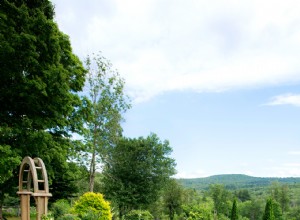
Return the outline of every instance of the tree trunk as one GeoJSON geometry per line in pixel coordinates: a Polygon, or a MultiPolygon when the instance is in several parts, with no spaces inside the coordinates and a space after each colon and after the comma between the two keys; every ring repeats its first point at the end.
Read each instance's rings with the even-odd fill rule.
{"type": "Polygon", "coordinates": [[[95,159],[96,153],[94,148],[92,155],[92,158],[90,166],[90,176],[89,187],[89,191],[92,192],[93,192],[94,188],[95,174],[95,159]]]}

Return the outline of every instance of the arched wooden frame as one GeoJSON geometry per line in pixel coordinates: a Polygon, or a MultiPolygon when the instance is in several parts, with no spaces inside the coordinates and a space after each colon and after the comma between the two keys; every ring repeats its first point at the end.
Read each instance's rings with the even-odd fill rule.
{"type": "Polygon", "coordinates": [[[30,220],[30,196],[34,197],[36,204],[36,213],[37,211],[36,219],[41,220],[42,216],[47,214],[48,208],[48,198],[52,196],[49,192],[48,178],[46,169],[42,159],[38,158],[33,159],[27,156],[23,160],[20,167],[19,176],[19,190],[17,193],[19,194],[21,202],[21,220],[30,220]]]}

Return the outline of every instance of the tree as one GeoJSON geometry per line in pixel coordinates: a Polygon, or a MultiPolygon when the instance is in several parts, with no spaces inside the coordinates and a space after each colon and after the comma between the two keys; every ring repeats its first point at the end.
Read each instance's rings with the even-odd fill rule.
{"type": "Polygon", "coordinates": [[[239,204],[239,213],[243,216],[247,217],[248,219],[253,220],[262,219],[264,211],[265,205],[265,201],[262,199],[251,199],[253,200],[243,202],[239,204]]]}
{"type": "Polygon", "coordinates": [[[238,220],[238,214],[237,205],[237,201],[238,200],[234,199],[231,211],[231,215],[230,220],[238,220]]]}
{"type": "Polygon", "coordinates": [[[175,160],[169,157],[169,156],[172,151],[168,141],[161,141],[154,133],[145,138],[141,137],[137,139],[122,138],[115,147],[110,150],[107,161],[103,169],[104,193],[106,196],[118,205],[120,218],[129,211],[135,209],[147,208],[148,205],[157,200],[160,189],[162,189],[171,175],[175,174],[175,160]]]}
{"type": "Polygon", "coordinates": [[[154,219],[150,212],[146,210],[132,210],[126,214],[125,217],[126,220],[152,220],[154,219]]]}
{"type": "Polygon", "coordinates": [[[182,186],[174,179],[170,179],[166,185],[162,193],[164,206],[167,208],[167,212],[169,216],[170,220],[173,220],[176,213],[179,213],[183,202],[183,197],[184,191],[182,186]]]}
{"type": "Polygon", "coordinates": [[[84,136],[85,137],[86,147],[85,151],[89,152],[92,155],[89,163],[90,169],[89,191],[93,191],[94,187],[97,159],[104,160],[106,154],[107,148],[111,147],[117,143],[117,140],[122,136],[122,129],[120,124],[123,119],[122,114],[130,107],[128,98],[124,93],[124,80],[119,76],[118,72],[112,69],[112,64],[105,58],[98,54],[92,58],[88,57],[86,60],[86,64],[88,72],[89,91],[89,96],[91,104],[89,108],[90,112],[86,119],[87,131],[84,136]]]}
{"type": "Polygon", "coordinates": [[[285,212],[287,212],[289,208],[290,197],[289,196],[289,189],[288,185],[281,184],[277,182],[273,182],[270,188],[271,195],[274,200],[279,203],[280,207],[282,211],[282,215],[285,212]]]}
{"type": "MultiPolygon", "coordinates": [[[[85,71],[80,61],[73,53],[68,36],[59,31],[57,24],[53,21],[54,13],[53,6],[49,0],[3,0],[0,4],[0,74],[1,78],[0,85],[0,136],[0,149],[5,151],[8,157],[4,159],[13,162],[10,166],[1,167],[1,175],[2,183],[0,183],[0,200],[3,194],[12,191],[8,186],[8,175],[16,172],[17,166],[23,156],[39,157],[43,159],[46,165],[51,184],[54,176],[54,170],[59,170],[66,162],[67,156],[74,146],[70,136],[70,132],[78,132],[81,128],[81,122],[76,110],[81,104],[81,100],[76,93],[83,88],[85,77],[85,71]]],[[[0,201],[0,210],[2,202],[0,201]]]]}
{"type": "Polygon", "coordinates": [[[271,198],[270,197],[267,201],[264,214],[263,219],[264,220],[275,220],[274,212],[273,207],[273,199],[271,198]]]}
{"type": "Polygon", "coordinates": [[[4,183],[7,180],[11,177],[13,176],[13,170],[10,168],[17,166],[20,162],[21,158],[14,152],[12,150],[10,146],[6,145],[2,146],[0,144],[0,153],[1,157],[0,164],[1,169],[0,170],[0,184],[4,183]]]}
{"type": "MultiPolygon", "coordinates": [[[[203,197],[199,202],[197,198],[193,201],[191,201],[186,204],[185,203],[182,207],[188,220],[193,220],[191,219],[200,220],[209,220],[213,219],[214,203],[211,197],[203,197]]],[[[199,196],[197,195],[193,194],[197,197],[199,196]]]]}
{"type": "Polygon", "coordinates": [[[251,197],[248,190],[246,189],[241,189],[243,190],[239,190],[236,194],[237,198],[241,201],[243,202],[249,200],[251,200],[251,197]]]}
{"type": "Polygon", "coordinates": [[[228,202],[230,199],[230,195],[229,191],[225,189],[224,185],[218,184],[211,184],[209,190],[210,190],[210,194],[214,202],[214,205],[215,211],[219,217],[220,214],[223,214],[227,216],[229,216],[229,215],[228,211],[230,210],[230,206],[229,206],[228,202]]]}

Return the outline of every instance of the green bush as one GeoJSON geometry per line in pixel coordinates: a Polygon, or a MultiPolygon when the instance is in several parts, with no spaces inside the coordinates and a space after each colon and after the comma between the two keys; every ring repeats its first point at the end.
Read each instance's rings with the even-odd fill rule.
{"type": "Polygon", "coordinates": [[[3,216],[6,217],[15,217],[16,216],[16,212],[13,211],[13,209],[8,209],[10,210],[3,210],[3,216]]]}
{"type": "Polygon", "coordinates": [[[104,199],[102,194],[98,193],[88,192],[81,196],[77,202],[76,201],[73,208],[73,212],[78,215],[81,219],[85,218],[87,220],[87,219],[100,220],[111,220],[112,216],[110,208],[110,203],[105,200],[104,199]]]}
{"type": "Polygon", "coordinates": [[[153,220],[154,218],[149,211],[145,210],[131,210],[130,212],[125,215],[125,220],[153,220]]]}
{"type": "Polygon", "coordinates": [[[80,218],[74,215],[70,214],[66,214],[62,216],[57,218],[56,220],[82,220],[80,218]]]}
{"type": "Polygon", "coordinates": [[[48,215],[42,215],[42,218],[40,219],[45,220],[53,220],[54,219],[52,215],[50,214],[48,215]]]}
{"type": "Polygon", "coordinates": [[[62,216],[68,213],[70,213],[70,209],[71,207],[68,201],[64,199],[60,199],[62,200],[57,200],[56,202],[52,204],[51,209],[53,215],[56,220],[57,218],[62,216]]]}

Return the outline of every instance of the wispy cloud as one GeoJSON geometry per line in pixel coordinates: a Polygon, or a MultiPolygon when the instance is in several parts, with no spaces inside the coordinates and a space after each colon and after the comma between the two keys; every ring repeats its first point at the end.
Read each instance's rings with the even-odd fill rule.
{"type": "Polygon", "coordinates": [[[272,85],[291,81],[300,80],[300,64],[298,60],[300,53],[300,30],[298,26],[300,19],[300,1],[292,0],[288,2],[267,0],[262,2],[257,0],[235,1],[220,0],[217,4],[207,1],[172,1],[146,0],[142,2],[137,0],[88,1],[70,0],[61,1],[52,0],[56,5],[56,19],[63,31],[70,35],[71,41],[75,52],[82,57],[89,53],[101,50],[104,56],[109,58],[125,79],[128,90],[134,99],[142,101],[167,91],[182,90],[193,90],[199,92],[209,92],[222,91],[234,88],[241,88],[260,85],[272,85]]]}
{"type": "MultiPolygon", "coordinates": [[[[287,163],[278,166],[272,167],[267,169],[269,173],[270,173],[273,175],[268,177],[300,177],[300,164],[298,163],[287,163]]],[[[266,177],[269,175],[263,175],[266,177]]]]}
{"type": "Polygon", "coordinates": [[[174,177],[177,178],[194,178],[207,177],[209,176],[205,171],[201,170],[196,170],[198,171],[186,172],[182,171],[177,173],[174,177]]]}
{"type": "Polygon", "coordinates": [[[300,107],[300,94],[282,94],[284,95],[279,95],[272,98],[266,105],[292,105],[300,107]]]}

